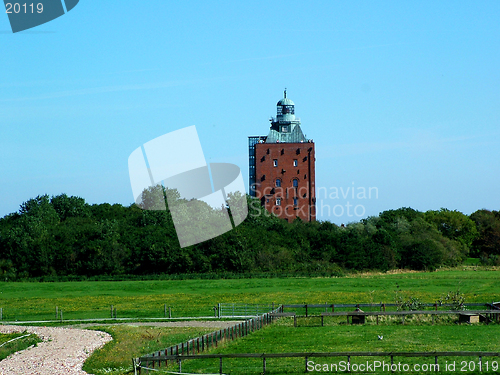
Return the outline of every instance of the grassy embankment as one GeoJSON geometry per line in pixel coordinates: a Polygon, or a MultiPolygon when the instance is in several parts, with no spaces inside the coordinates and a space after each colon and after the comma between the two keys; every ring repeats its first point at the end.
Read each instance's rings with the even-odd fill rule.
{"type": "Polygon", "coordinates": [[[31,346],[36,344],[41,341],[37,336],[32,334],[28,336],[12,341],[11,340],[24,336],[28,333],[24,332],[22,333],[0,334],[0,361],[6,358],[11,354],[25,349],[31,346]]]}

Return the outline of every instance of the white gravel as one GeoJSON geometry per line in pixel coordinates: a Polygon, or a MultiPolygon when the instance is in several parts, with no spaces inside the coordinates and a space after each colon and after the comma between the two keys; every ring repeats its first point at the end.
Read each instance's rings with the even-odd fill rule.
{"type": "Polygon", "coordinates": [[[86,375],[87,373],[82,370],[83,363],[90,355],[95,350],[101,347],[106,343],[112,340],[111,336],[104,332],[69,328],[41,327],[0,326],[0,333],[10,333],[26,331],[37,335],[44,341],[39,343],[36,347],[32,347],[20,352],[15,353],[4,360],[0,361],[0,375],[86,375]]]}

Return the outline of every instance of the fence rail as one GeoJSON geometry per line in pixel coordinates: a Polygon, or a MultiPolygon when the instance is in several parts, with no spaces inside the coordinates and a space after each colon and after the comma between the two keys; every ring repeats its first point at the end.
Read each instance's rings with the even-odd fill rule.
{"type": "Polygon", "coordinates": [[[349,324],[349,317],[357,317],[376,316],[378,325],[378,320],[379,316],[402,316],[404,325],[404,318],[408,315],[433,315],[433,320],[435,315],[477,315],[485,318],[487,323],[493,321],[493,316],[498,322],[500,314],[500,310],[445,310],[447,311],[439,310],[414,310],[412,311],[382,311],[376,312],[350,311],[334,312],[330,313],[326,312],[321,313],[321,326],[324,326],[324,317],[329,316],[346,316],[349,324]]]}
{"type": "Polygon", "coordinates": [[[165,366],[169,365],[167,357],[184,357],[187,355],[195,355],[211,348],[217,348],[219,344],[224,341],[234,340],[239,337],[243,337],[271,323],[273,318],[271,314],[282,312],[282,306],[280,305],[269,313],[265,313],[261,315],[234,325],[228,328],[218,330],[181,343],[167,348],[132,360],[135,373],[138,369],[141,374],[141,368],[148,369],[155,369],[155,366],[161,367],[162,362],[165,362],[165,366]]]}
{"type": "Polygon", "coordinates": [[[269,313],[275,309],[274,303],[272,304],[255,304],[223,303],[219,303],[217,307],[218,311],[218,318],[237,318],[255,316],[261,315],[265,313],[269,313]]]}
{"type": "Polygon", "coordinates": [[[329,352],[285,353],[243,353],[221,354],[197,354],[175,355],[165,355],[158,357],[150,357],[146,356],[139,358],[144,361],[176,361],[179,366],[179,372],[182,372],[182,360],[219,359],[219,373],[223,375],[223,358],[261,358],[263,361],[263,369],[262,373],[265,374],[267,370],[266,358],[305,358],[305,372],[308,372],[308,359],[318,357],[346,357],[349,365],[352,357],[390,357],[392,367],[395,357],[435,357],[435,365],[438,365],[438,357],[479,357],[479,368],[482,368],[482,357],[500,357],[500,352],[487,352],[461,351],[457,352],[435,351],[433,352],[329,352]]]}

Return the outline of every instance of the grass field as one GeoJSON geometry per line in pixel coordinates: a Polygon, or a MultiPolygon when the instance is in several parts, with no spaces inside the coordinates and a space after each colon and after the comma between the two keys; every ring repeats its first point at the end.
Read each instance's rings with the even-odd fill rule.
{"type": "MultiPolygon", "coordinates": [[[[3,310],[3,321],[55,319],[55,306],[64,311],[64,319],[86,319],[109,318],[111,304],[116,308],[118,317],[130,317],[139,318],[164,316],[164,304],[172,308],[172,317],[190,316],[197,317],[214,315],[213,307],[220,302],[251,303],[336,303],[394,303],[396,293],[418,298],[423,302],[433,303],[448,292],[462,291],[468,303],[500,301],[500,271],[469,267],[465,269],[444,270],[430,273],[418,272],[373,273],[359,274],[338,278],[301,278],[145,281],[31,283],[0,283],[0,306],[3,310]]],[[[348,326],[331,318],[323,328],[312,319],[299,321],[299,327],[295,328],[286,320],[218,349],[222,352],[282,352],[367,350],[493,350],[500,351],[498,344],[500,334],[499,325],[457,326],[453,320],[442,320],[440,325],[433,326],[424,319],[413,321],[403,327],[398,321],[381,321],[381,325],[348,326]],[[381,334],[385,338],[380,341],[376,338],[381,334]]],[[[143,355],[201,334],[202,330],[162,328],[149,329],[129,326],[102,327],[116,339],[93,355],[84,366],[88,372],[98,374],[130,374],[131,358],[143,355]]],[[[234,374],[259,374],[262,370],[262,362],[258,360],[226,360],[224,364],[224,372],[234,374]]],[[[268,359],[269,373],[282,374],[304,373],[303,359],[268,359]]],[[[218,359],[212,363],[186,362],[182,370],[206,374],[208,368],[218,372],[218,359]]]]}
{"type": "Polygon", "coordinates": [[[500,277],[499,271],[477,270],[449,270],[429,273],[420,272],[384,274],[361,274],[338,278],[310,278],[199,280],[88,282],[35,283],[24,282],[14,283],[0,283],[0,306],[3,310],[3,321],[44,320],[55,319],[56,306],[63,311],[63,319],[86,319],[111,318],[110,306],[117,308],[117,317],[164,317],[164,304],[171,308],[173,317],[188,316],[214,316],[213,307],[220,302],[264,303],[390,303],[394,302],[395,291],[416,297],[425,302],[434,302],[445,293],[459,289],[466,297],[466,302],[489,302],[500,299],[500,292],[498,288],[500,277]]]}
{"type": "MultiPolygon", "coordinates": [[[[480,325],[474,326],[453,324],[430,326],[405,326],[395,325],[377,326],[343,325],[332,327],[301,327],[295,328],[290,324],[274,324],[214,351],[214,353],[276,353],[299,352],[320,352],[375,351],[385,352],[410,351],[493,351],[500,352],[500,325],[480,325]],[[383,339],[379,339],[379,334],[383,339]]],[[[267,374],[303,374],[305,369],[304,358],[267,359],[267,374]]],[[[262,359],[224,359],[223,370],[225,374],[260,374],[262,370],[262,359]]],[[[216,373],[219,368],[219,360],[200,360],[184,361],[182,368],[183,372],[194,373],[216,373]]],[[[400,358],[396,360],[412,365],[415,364],[434,363],[434,358],[400,358]]],[[[376,360],[390,362],[388,357],[374,357],[352,358],[351,363],[364,363],[376,360]]],[[[478,358],[445,357],[438,360],[442,364],[449,362],[474,361],[478,362],[478,358]]],[[[338,358],[311,358],[316,364],[337,363],[348,358],[336,357],[338,358]]],[[[496,357],[488,360],[500,362],[500,358],[496,357]]],[[[169,371],[176,371],[176,367],[171,367],[169,371]]]]}
{"type": "Polygon", "coordinates": [[[131,325],[120,325],[116,326],[96,326],[91,328],[97,330],[104,331],[112,335],[113,340],[102,348],[96,351],[86,362],[83,369],[92,374],[123,374],[130,373],[132,368],[131,358],[155,351],[161,348],[165,348],[193,337],[197,337],[201,335],[213,331],[210,329],[178,327],[174,328],[137,326],[131,325]]]}

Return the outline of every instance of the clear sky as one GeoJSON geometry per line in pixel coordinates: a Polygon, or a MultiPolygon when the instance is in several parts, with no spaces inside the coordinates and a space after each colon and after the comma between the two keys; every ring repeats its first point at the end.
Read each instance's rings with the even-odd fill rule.
{"type": "Polygon", "coordinates": [[[237,164],[248,182],[248,135],[268,135],[269,117],[276,114],[276,105],[286,86],[305,134],[316,142],[316,182],[318,198],[318,219],[339,223],[354,221],[390,209],[409,207],[424,211],[443,207],[469,214],[480,208],[500,210],[500,1],[391,1],[185,1],[150,0],[82,1],[64,16],[33,29],[12,34],[6,13],[0,16],[0,217],[18,210],[20,203],[38,195],[64,193],[85,198],[88,203],[120,203],[129,206],[133,201],[127,162],[132,151],[147,141],[174,130],[196,125],[207,161],[237,164]]]}

